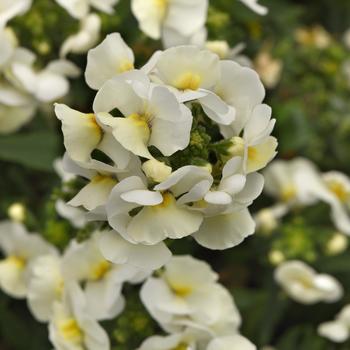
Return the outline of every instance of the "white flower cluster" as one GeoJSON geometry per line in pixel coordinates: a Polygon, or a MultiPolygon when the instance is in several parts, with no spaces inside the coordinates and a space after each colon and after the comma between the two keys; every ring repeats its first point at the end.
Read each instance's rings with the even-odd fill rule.
{"type": "MultiPolygon", "coordinates": [[[[99,46],[89,52],[85,75],[88,86],[98,90],[93,105],[93,113],[85,114],[74,110],[63,104],[56,104],[55,111],[62,124],[66,154],[63,160],[65,171],[87,178],[87,183],[68,204],[77,207],[83,207],[88,211],[90,220],[108,222],[111,229],[101,237],[102,252],[108,260],[118,263],[123,259],[143,267],[159,268],[169,259],[170,253],[163,240],[176,239],[191,236],[202,246],[212,249],[226,249],[237,245],[254,232],[255,225],[247,208],[262,191],[263,177],[257,171],[263,168],[275,155],[276,139],[270,135],[275,121],[271,119],[271,108],[263,104],[264,90],[256,72],[231,61],[221,61],[217,55],[193,46],[181,46],[158,52],[140,70],[134,69],[134,54],[118,34],[110,34],[99,46]],[[197,141],[191,137],[192,126],[200,122],[202,129],[211,126],[217,128],[218,142],[227,142],[231,145],[225,153],[225,159],[216,159],[211,165],[209,157],[202,165],[192,165],[189,159],[178,161],[187,149],[197,141]]],[[[194,126],[192,132],[198,132],[194,126]]]]}
{"type": "Polygon", "coordinates": [[[264,172],[266,193],[277,199],[278,201],[277,205],[271,208],[264,209],[263,216],[258,214],[258,224],[263,225],[267,223],[267,221],[280,218],[296,207],[303,207],[313,205],[319,202],[323,202],[329,205],[331,210],[331,218],[337,228],[341,233],[350,235],[350,181],[349,177],[342,173],[337,171],[332,171],[325,173],[321,173],[309,160],[301,158],[297,158],[290,161],[276,160],[269,165],[264,172]],[[268,220],[267,211],[270,215],[268,220]]]}
{"type": "Polygon", "coordinates": [[[142,287],[140,295],[144,305],[152,316],[170,336],[154,336],[144,341],[139,350],[150,350],[157,349],[161,350],[184,349],[229,349],[252,350],[257,348],[237,333],[241,320],[238,310],[234,304],[231,296],[225,288],[217,282],[218,277],[205,262],[200,261],[188,256],[175,256],[165,266],[164,270],[156,277],[149,277],[142,287]]]}
{"type": "Polygon", "coordinates": [[[38,321],[48,323],[50,340],[57,350],[71,349],[102,350],[110,349],[108,335],[98,322],[115,318],[123,311],[125,303],[122,293],[124,283],[138,284],[146,280],[141,289],[141,299],[148,311],[170,335],[163,337],[151,337],[141,345],[140,350],[150,349],[169,350],[181,345],[185,348],[213,350],[236,348],[240,350],[253,350],[257,348],[237,332],[242,320],[229,292],[217,282],[218,276],[207,264],[188,256],[174,256],[156,277],[151,277],[151,271],[139,268],[127,263],[115,264],[106,260],[101,253],[99,246],[99,237],[102,232],[95,232],[90,239],[81,243],[72,241],[62,255],[39,235],[27,232],[21,224],[12,222],[2,222],[0,226],[0,247],[5,257],[0,262],[0,288],[14,298],[27,299],[29,309],[38,321]]]}
{"type": "Polygon", "coordinates": [[[0,53],[0,134],[6,134],[17,130],[30,121],[39,107],[45,104],[51,103],[58,100],[67,94],[69,90],[69,78],[77,77],[80,73],[80,69],[72,63],[66,60],[56,60],[49,63],[45,68],[38,70],[35,67],[36,56],[29,50],[18,46],[18,41],[13,31],[8,27],[0,27],[0,44],[1,48],[0,53]]]}

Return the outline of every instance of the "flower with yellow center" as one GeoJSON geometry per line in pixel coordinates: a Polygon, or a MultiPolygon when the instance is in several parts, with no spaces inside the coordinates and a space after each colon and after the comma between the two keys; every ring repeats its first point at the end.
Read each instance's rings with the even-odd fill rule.
{"type": "Polygon", "coordinates": [[[97,114],[101,112],[108,113],[117,108],[124,117],[119,117],[115,118],[110,115],[104,118],[103,123],[111,128],[114,138],[127,150],[138,156],[148,159],[154,158],[147,147],[154,146],[160,150],[164,155],[169,156],[175,152],[183,149],[189,144],[192,121],[191,111],[186,107],[178,102],[175,95],[165,87],[151,84],[148,77],[143,73],[139,71],[135,71],[132,76],[125,76],[108,81],[99,91],[96,96],[94,103],[94,109],[97,114]]]}
{"type": "Polygon", "coordinates": [[[6,222],[6,221],[0,224],[0,248],[4,256],[4,260],[0,260],[0,286],[3,291],[15,298],[23,298],[27,296],[28,292],[28,277],[34,262],[39,256],[52,253],[53,254],[57,254],[56,250],[52,246],[42,239],[42,237],[36,234],[29,234],[21,224],[13,222],[6,222]]]}
{"type": "Polygon", "coordinates": [[[132,71],[134,68],[134,55],[132,51],[124,41],[119,33],[111,33],[98,46],[88,52],[87,65],[85,73],[86,83],[92,88],[96,90],[102,87],[102,85],[110,79],[128,71],[132,71]]]}
{"type": "Polygon", "coordinates": [[[94,317],[92,317],[88,310],[84,294],[80,287],[77,283],[71,281],[67,285],[62,301],[56,301],[53,306],[53,311],[49,326],[50,340],[56,349],[60,350],[68,348],[74,350],[108,350],[110,347],[108,336],[102,327],[98,323],[94,317]]]}
{"type": "Polygon", "coordinates": [[[294,261],[287,261],[280,264],[275,272],[275,279],[292,299],[304,304],[313,304],[321,301],[328,302],[335,302],[341,298],[343,294],[343,288],[337,280],[331,276],[323,274],[317,274],[315,270],[304,263],[296,260],[294,261]]]}

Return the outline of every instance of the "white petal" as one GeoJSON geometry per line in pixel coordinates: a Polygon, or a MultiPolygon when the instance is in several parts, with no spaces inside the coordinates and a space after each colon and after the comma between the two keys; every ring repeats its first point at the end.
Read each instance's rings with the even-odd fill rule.
{"type": "Polygon", "coordinates": [[[132,51],[122,38],[119,33],[112,33],[107,36],[102,43],[95,48],[89,51],[85,76],[87,84],[93,89],[100,89],[105,82],[123,72],[133,69],[134,61],[134,56],[132,51]]]}
{"type": "Polygon", "coordinates": [[[228,350],[226,349],[235,350],[255,350],[257,349],[255,345],[250,342],[249,340],[242,336],[238,334],[236,335],[229,336],[213,339],[209,344],[207,348],[207,350],[228,350]]]}
{"type": "Polygon", "coordinates": [[[136,245],[130,243],[125,240],[115,231],[103,232],[100,242],[101,251],[106,259],[117,264],[122,264],[127,263],[136,267],[145,269],[154,270],[163,266],[171,257],[171,253],[164,243],[160,243],[155,245],[147,246],[140,244],[136,245]]]}
{"type": "Polygon", "coordinates": [[[55,104],[55,111],[56,115],[62,122],[62,130],[64,137],[64,143],[69,156],[76,161],[87,161],[90,157],[91,152],[95,149],[101,140],[102,136],[101,130],[97,123],[93,114],[84,114],[74,110],[62,104],[55,104]]]}
{"type": "Polygon", "coordinates": [[[347,325],[339,321],[332,321],[330,322],[323,323],[318,327],[318,331],[319,335],[327,338],[334,342],[339,343],[345,342],[349,337],[349,329],[347,325]]]}

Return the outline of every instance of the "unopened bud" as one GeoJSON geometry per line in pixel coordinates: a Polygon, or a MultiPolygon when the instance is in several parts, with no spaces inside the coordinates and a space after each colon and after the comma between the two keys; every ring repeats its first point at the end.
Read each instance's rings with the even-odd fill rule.
{"type": "Polygon", "coordinates": [[[172,168],[164,163],[159,161],[155,159],[152,159],[147,161],[142,165],[142,169],[147,177],[148,178],[153,181],[159,183],[165,180],[169,177],[172,172],[172,168]]]}
{"type": "Polygon", "coordinates": [[[24,205],[20,203],[14,203],[9,207],[7,212],[9,217],[14,221],[19,222],[23,222],[26,218],[26,209],[24,205]]]}

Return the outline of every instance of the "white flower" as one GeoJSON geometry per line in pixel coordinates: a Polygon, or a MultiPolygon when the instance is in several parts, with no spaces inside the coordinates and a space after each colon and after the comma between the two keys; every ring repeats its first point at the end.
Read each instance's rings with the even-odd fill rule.
{"type": "Polygon", "coordinates": [[[255,68],[261,79],[267,88],[273,89],[278,83],[280,81],[283,67],[283,63],[282,60],[273,58],[270,53],[266,51],[261,51],[258,55],[255,60],[255,68]]]}
{"type": "Polygon", "coordinates": [[[109,350],[110,346],[108,336],[104,329],[97,323],[95,319],[88,314],[87,303],[83,293],[78,284],[71,282],[65,289],[65,294],[62,302],[55,302],[53,306],[53,314],[49,326],[49,338],[56,350],[79,350],[83,349],[90,350],[109,350]]]}
{"type": "Polygon", "coordinates": [[[173,30],[184,36],[190,36],[195,33],[204,26],[206,20],[208,4],[208,0],[190,0],[186,1],[178,0],[132,0],[131,4],[133,13],[137,19],[141,30],[153,39],[160,39],[164,30],[169,29],[173,30]]]}
{"type": "Polygon", "coordinates": [[[275,272],[275,278],[276,280],[290,297],[298,302],[305,304],[313,304],[321,301],[330,303],[338,301],[343,296],[343,289],[339,282],[332,276],[324,274],[317,274],[315,270],[301,261],[287,261],[278,266],[275,272]]]}
{"type": "Polygon", "coordinates": [[[15,298],[22,298],[26,297],[30,269],[33,262],[37,257],[45,254],[54,253],[55,249],[51,245],[46,242],[38,234],[29,234],[22,224],[10,222],[3,222],[0,226],[0,247],[4,254],[4,259],[0,261],[0,287],[8,294],[15,298]]]}
{"type": "Polygon", "coordinates": [[[250,342],[249,340],[242,336],[238,334],[235,335],[227,336],[214,339],[210,342],[206,350],[229,350],[227,349],[234,350],[255,350],[257,349],[255,345],[250,342]]]}
{"type": "Polygon", "coordinates": [[[94,7],[95,9],[99,10],[108,14],[113,14],[114,10],[113,8],[120,0],[55,0],[61,6],[73,17],[79,19],[86,17],[89,13],[90,7],[94,7]]]}
{"type": "Polygon", "coordinates": [[[181,46],[168,49],[161,54],[156,62],[153,74],[154,79],[174,89],[177,95],[179,100],[184,102],[196,100],[200,103],[208,117],[220,124],[225,125],[231,124],[235,118],[235,109],[229,106],[216,94],[212,91],[219,82],[221,77],[219,57],[210,51],[201,49],[195,46],[181,46]]]}
{"type": "Polygon", "coordinates": [[[50,103],[58,100],[67,94],[69,90],[69,82],[68,77],[72,78],[79,76],[80,72],[79,68],[69,61],[62,60],[51,61],[42,71],[36,71],[32,65],[27,63],[15,62],[11,65],[12,76],[15,80],[14,83],[16,83],[25,91],[33,96],[37,100],[44,103],[50,103]]]}
{"type": "Polygon", "coordinates": [[[320,176],[312,163],[306,159],[301,158],[297,158],[291,161],[277,160],[273,161],[266,169],[264,172],[265,182],[265,186],[264,190],[270,195],[288,204],[296,204],[309,205],[314,203],[318,200],[315,196],[315,192],[311,189],[320,182],[320,176]]]}
{"type": "Polygon", "coordinates": [[[172,258],[158,278],[152,277],[146,281],[141,290],[141,300],[154,319],[158,321],[161,326],[168,331],[173,332],[178,332],[183,331],[187,326],[189,329],[206,331],[210,335],[225,335],[236,331],[240,324],[240,316],[233,302],[232,298],[224,288],[216,282],[218,277],[205,262],[200,261],[188,256],[178,256],[172,258]]]}
{"type": "Polygon", "coordinates": [[[264,6],[260,5],[258,2],[258,0],[238,0],[240,1],[248,7],[255,12],[260,15],[265,15],[268,13],[268,9],[264,6]]]}
{"type": "Polygon", "coordinates": [[[257,173],[252,173],[247,176],[242,175],[242,159],[239,157],[234,157],[224,165],[222,178],[217,188],[212,188],[204,197],[204,201],[200,201],[194,204],[194,208],[203,212],[206,216],[198,231],[193,236],[199,244],[210,249],[226,249],[238,245],[248,236],[254,233],[255,229],[255,224],[247,208],[260,194],[262,190],[264,182],[263,176],[257,173]],[[216,235],[212,232],[217,232],[219,226],[220,230],[216,235]]]}
{"type": "Polygon", "coordinates": [[[83,282],[85,282],[84,290],[87,302],[87,309],[90,315],[99,320],[112,319],[122,312],[125,303],[121,291],[124,282],[139,282],[147,276],[147,272],[126,264],[113,264],[105,259],[101,253],[99,246],[100,233],[96,231],[89,240],[79,243],[73,241],[65,253],[63,259],[62,266],[65,278],[83,282]]]}
{"type": "Polygon", "coordinates": [[[102,85],[110,79],[120,74],[134,69],[134,62],[135,60],[133,52],[129,46],[123,40],[119,33],[113,33],[108,35],[99,45],[88,52],[87,61],[87,65],[85,73],[85,79],[90,88],[98,90],[102,85]]]}
{"type": "Polygon", "coordinates": [[[80,28],[78,32],[68,37],[63,43],[60,49],[60,56],[65,57],[69,52],[80,54],[84,53],[96,45],[99,38],[101,26],[101,20],[99,16],[95,14],[91,14],[86,17],[82,19],[80,24],[80,28]]]}
{"type": "Polygon", "coordinates": [[[235,120],[228,125],[223,123],[220,126],[220,130],[225,138],[228,138],[239,135],[242,130],[251,116],[255,108],[262,103],[265,95],[265,90],[261,82],[257,73],[249,67],[243,67],[237,63],[232,61],[225,60],[220,62],[220,78],[213,87],[213,91],[227,104],[235,109],[235,120]]]}
{"type": "Polygon", "coordinates": [[[332,171],[323,174],[322,177],[327,187],[338,199],[341,202],[348,208],[350,208],[350,181],[349,177],[342,173],[337,171],[332,171]]]}
{"type": "Polygon", "coordinates": [[[13,132],[17,130],[24,125],[30,121],[34,116],[37,106],[36,101],[27,94],[9,85],[5,84],[0,84],[0,134],[5,134],[13,132]]]}
{"type": "Polygon", "coordinates": [[[345,342],[350,336],[350,305],[346,305],[340,312],[336,317],[334,321],[325,322],[319,325],[318,330],[319,335],[329,339],[334,342],[339,343],[345,342]]]}
{"type": "Polygon", "coordinates": [[[52,309],[54,302],[62,300],[64,289],[64,281],[61,268],[61,258],[56,254],[51,254],[49,255],[43,255],[38,257],[33,263],[30,270],[30,274],[28,286],[28,295],[27,297],[28,305],[32,313],[37,320],[43,322],[48,322],[52,314],[52,309]]]}
{"type": "Polygon", "coordinates": [[[149,159],[153,158],[148,149],[149,146],[156,146],[164,155],[168,156],[179,150],[186,148],[189,143],[192,123],[192,116],[191,112],[185,105],[181,104],[177,101],[176,96],[165,87],[151,84],[146,76],[140,72],[135,73],[129,82],[125,76],[112,79],[106,82],[98,92],[94,102],[94,108],[95,112],[109,112],[116,108],[124,117],[113,118],[111,115],[109,119],[105,118],[104,123],[113,129],[112,133],[115,139],[126,149],[136,155],[149,159]]]}
{"type": "Polygon", "coordinates": [[[140,269],[149,270],[156,270],[163,266],[171,258],[171,252],[163,242],[153,245],[134,244],[124,239],[117,231],[106,231],[101,234],[100,245],[101,252],[106,259],[116,264],[129,264],[140,269]]]}
{"type": "Polygon", "coordinates": [[[110,225],[124,237],[133,243],[152,244],[156,244],[167,238],[178,239],[192,234],[198,230],[203,220],[203,216],[200,212],[192,210],[186,203],[202,199],[208,186],[201,188],[201,184],[206,184],[211,185],[211,175],[204,169],[193,166],[188,166],[179,169],[171,174],[168,179],[154,187],[154,191],[149,190],[141,178],[134,176],[124,179],[115,186],[109,198],[107,205],[108,220],[110,225]],[[137,210],[135,215],[131,215],[131,212],[137,210]]]}
{"type": "Polygon", "coordinates": [[[275,124],[275,119],[271,119],[271,108],[264,104],[262,104],[255,107],[250,118],[245,125],[242,138],[237,136],[233,137],[231,140],[233,144],[228,151],[232,156],[240,156],[244,158],[243,170],[247,173],[255,172],[262,169],[274,158],[277,153],[276,150],[278,144],[276,138],[270,136],[275,124]]]}
{"type": "Polygon", "coordinates": [[[57,118],[61,120],[65,147],[70,158],[76,162],[87,162],[91,161],[91,153],[96,149],[98,149],[105,153],[120,169],[125,169],[131,160],[130,152],[124,149],[114,138],[109,127],[103,125],[99,120],[104,117],[103,115],[85,114],[72,109],[65,105],[61,104],[55,104],[55,111],[57,118]]]}
{"type": "Polygon", "coordinates": [[[32,0],[13,0],[9,1],[7,0],[3,0],[0,4],[0,28],[5,26],[8,21],[17,16],[22,15],[29,10],[32,5],[32,0]]]}

